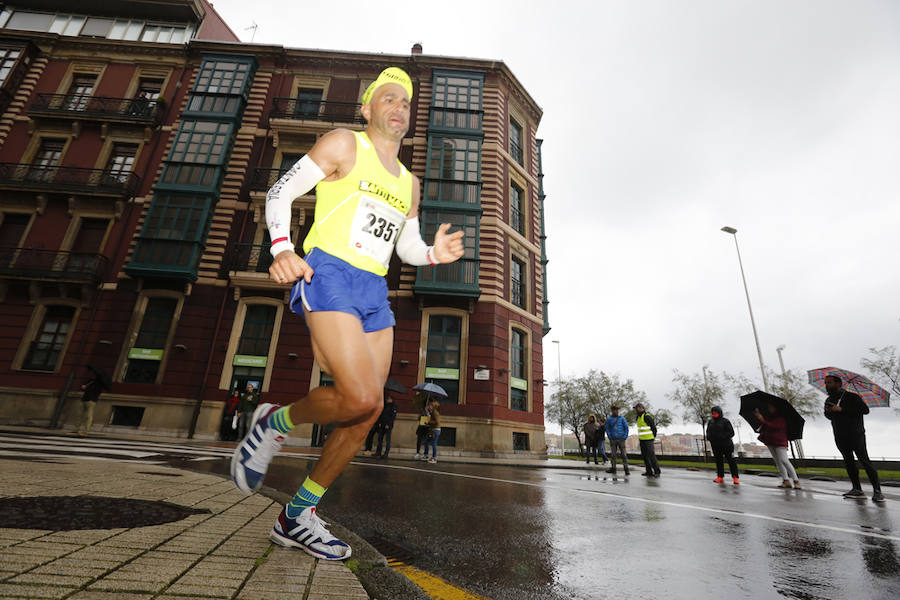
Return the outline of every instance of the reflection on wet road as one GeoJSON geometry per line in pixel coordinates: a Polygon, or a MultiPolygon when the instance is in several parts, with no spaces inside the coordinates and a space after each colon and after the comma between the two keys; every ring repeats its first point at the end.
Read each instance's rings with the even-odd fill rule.
{"type": "MultiPolygon", "coordinates": [[[[745,475],[740,486],[712,484],[709,474],[668,469],[658,481],[636,476],[623,481],[598,471],[575,469],[537,469],[442,463],[432,467],[404,461],[379,462],[362,460],[353,463],[328,491],[320,511],[370,541],[385,540],[407,551],[412,564],[473,592],[496,599],[689,598],[900,598],[900,497],[889,492],[887,505],[877,506],[869,500],[851,501],[840,498],[847,484],[806,481],[804,490],[776,490],[774,479],[745,475]]],[[[266,484],[291,494],[311,466],[308,460],[278,458],[267,479],[266,484]]]]}

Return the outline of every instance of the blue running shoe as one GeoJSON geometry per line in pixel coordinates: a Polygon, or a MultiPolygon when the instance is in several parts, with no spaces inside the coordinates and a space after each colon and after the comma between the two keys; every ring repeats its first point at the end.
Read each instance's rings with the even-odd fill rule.
{"type": "Polygon", "coordinates": [[[316,513],[316,507],[312,506],[302,511],[297,518],[292,518],[287,515],[287,506],[283,509],[271,532],[269,537],[271,541],[282,546],[300,548],[315,557],[324,560],[343,560],[351,557],[351,549],[349,545],[333,536],[328,530],[325,522],[320,519],[316,513]]]}
{"type": "Polygon", "coordinates": [[[273,457],[280,449],[285,439],[281,433],[269,426],[268,421],[269,415],[280,407],[278,405],[265,403],[258,406],[252,416],[249,435],[236,447],[231,462],[231,476],[237,488],[247,494],[251,494],[260,488],[269,464],[273,457]]]}

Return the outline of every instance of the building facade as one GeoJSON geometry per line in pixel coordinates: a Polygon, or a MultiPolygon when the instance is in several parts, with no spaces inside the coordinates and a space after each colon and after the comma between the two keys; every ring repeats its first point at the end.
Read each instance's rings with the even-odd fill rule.
{"type": "MultiPolygon", "coordinates": [[[[494,456],[517,452],[544,455],[542,337],[547,331],[541,158],[536,132],[542,111],[506,66],[498,61],[428,56],[417,44],[407,57],[242,44],[204,0],[81,3],[76,14],[69,2],[22,0],[0,12],[0,242],[0,422],[73,427],[78,420],[79,386],[96,370],[111,380],[96,409],[95,429],[134,430],[211,439],[217,436],[225,398],[251,382],[266,402],[287,403],[331,379],[316,366],[303,319],[288,310],[289,288],[268,279],[269,239],[264,216],[266,190],[325,133],[336,127],[363,130],[358,98],[385,66],[402,66],[414,81],[411,124],[400,158],[423,181],[421,219],[427,241],[443,221],[465,230],[466,255],[456,264],[415,268],[394,261],[387,277],[397,323],[391,377],[407,387],[430,380],[446,389],[441,438],[447,452],[494,456]]],[[[417,413],[410,395],[399,394],[394,446],[412,448],[417,413]]],[[[313,220],[314,196],[295,201],[290,232],[298,249],[313,220]]],[[[300,444],[321,444],[329,426],[299,426],[294,436],[300,444]]]]}

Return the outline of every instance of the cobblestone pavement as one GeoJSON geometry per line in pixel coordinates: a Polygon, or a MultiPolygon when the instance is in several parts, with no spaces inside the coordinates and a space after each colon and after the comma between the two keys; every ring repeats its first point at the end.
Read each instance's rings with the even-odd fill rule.
{"type": "Polygon", "coordinates": [[[272,545],[267,537],[282,505],[260,494],[245,497],[228,481],[214,476],[143,464],[83,461],[55,463],[2,460],[0,486],[0,598],[42,598],[84,600],[183,600],[205,598],[253,600],[369,600],[368,595],[346,563],[319,561],[303,552],[272,545]],[[70,509],[80,496],[88,506],[109,506],[109,520],[95,511],[74,522],[60,513],[70,509]],[[166,515],[166,523],[140,526],[144,510],[166,515]],[[132,526],[122,527],[121,512],[136,507],[132,526]],[[24,529],[23,510],[27,517],[28,497],[33,499],[33,522],[24,529]],[[173,512],[171,504],[190,509],[173,512]]]}

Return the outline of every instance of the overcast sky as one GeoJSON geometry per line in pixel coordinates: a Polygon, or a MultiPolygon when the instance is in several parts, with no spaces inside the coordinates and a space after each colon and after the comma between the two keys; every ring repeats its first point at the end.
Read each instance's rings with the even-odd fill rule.
{"type": "MultiPolygon", "coordinates": [[[[900,225],[900,3],[888,1],[565,1],[364,2],[342,0],[338,19],[333,3],[218,0],[214,6],[246,43],[258,24],[254,42],[296,47],[408,54],[413,43],[421,42],[426,54],[503,60],[545,112],[537,134],[542,137],[551,333],[544,339],[546,379],[557,378],[557,339],[563,376],[581,375],[593,368],[631,378],[655,406],[675,409],[664,396],[671,388],[672,368],[691,373],[708,368],[759,377],[759,367],[733,238],[719,230],[726,224],[736,228],[765,363],[778,370],[777,346],[783,343],[786,368],[800,370],[832,365],[858,371],[869,347],[900,344],[900,268],[896,238],[900,225]]],[[[866,420],[871,455],[900,457],[899,415],[890,409],[875,409],[866,420]]],[[[824,456],[836,455],[827,420],[807,422],[806,452],[824,456]]],[[[737,418],[738,399],[728,399],[725,412],[737,418]]],[[[677,422],[668,432],[700,430],[677,422]]]]}

